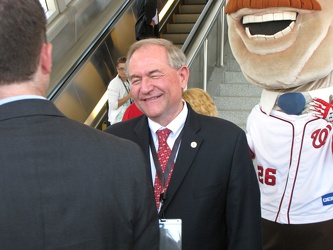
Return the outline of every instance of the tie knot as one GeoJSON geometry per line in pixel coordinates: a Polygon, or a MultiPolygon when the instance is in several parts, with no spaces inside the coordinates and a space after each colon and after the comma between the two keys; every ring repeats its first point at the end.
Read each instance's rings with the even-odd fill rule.
{"type": "Polygon", "coordinates": [[[159,145],[160,144],[166,142],[166,141],[168,137],[171,132],[172,131],[167,128],[165,128],[160,130],[159,130],[156,132],[158,136],[159,145]]]}

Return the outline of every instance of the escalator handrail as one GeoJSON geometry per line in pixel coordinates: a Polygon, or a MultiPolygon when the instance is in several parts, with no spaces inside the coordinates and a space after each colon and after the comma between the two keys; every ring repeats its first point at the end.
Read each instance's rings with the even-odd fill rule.
{"type": "Polygon", "coordinates": [[[210,0],[205,6],[203,10],[198,19],[191,30],[191,31],[185,41],[182,47],[182,50],[185,51],[188,47],[190,43],[193,39],[198,30],[200,25],[203,21],[207,14],[214,0],[210,0]]]}
{"type": "Polygon", "coordinates": [[[194,59],[197,53],[197,51],[201,46],[208,34],[210,30],[210,26],[214,23],[214,21],[225,4],[226,0],[217,1],[215,0],[210,0],[205,7],[191,31],[184,43],[181,49],[185,52],[187,59],[187,65],[191,65],[191,63],[194,59]],[[209,28],[201,29],[199,33],[198,33],[200,26],[204,24],[209,28]],[[216,5],[212,6],[214,2],[216,5]],[[191,44],[191,49],[190,47],[191,44]]]}
{"type": "Polygon", "coordinates": [[[90,44],[79,57],[70,68],[67,72],[60,80],[53,90],[48,94],[47,99],[51,100],[65,87],[66,83],[68,80],[76,70],[85,60],[91,52],[96,45],[97,45],[101,38],[105,35],[108,30],[120,16],[124,9],[135,0],[125,0],[122,4],[119,9],[116,10],[114,14],[108,22],[104,27],[93,40],[90,44]]]}

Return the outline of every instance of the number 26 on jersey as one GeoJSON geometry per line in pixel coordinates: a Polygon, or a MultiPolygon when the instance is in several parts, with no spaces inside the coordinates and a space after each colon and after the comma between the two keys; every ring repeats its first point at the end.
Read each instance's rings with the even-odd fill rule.
{"type": "Polygon", "coordinates": [[[260,183],[271,186],[275,186],[276,182],[276,169],[270,168],[263,169],[265,168],[261,166],[257,166],[258,172],[258,179],[260,183]]]}

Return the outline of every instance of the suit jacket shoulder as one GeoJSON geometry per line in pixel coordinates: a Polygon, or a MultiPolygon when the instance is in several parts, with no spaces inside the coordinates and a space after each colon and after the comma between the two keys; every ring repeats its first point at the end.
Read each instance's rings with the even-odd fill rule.
{"type": "Polygon", "coordinates": [[[158,229],[156,209],[153,197],[150,173],[147,169],[146,161],[138,145],[132,142],[97,130],[65,117],[50,100],[31,99],[12,102],[0,106],[0,157],[1,161],[0,176],[0,195],[4,202],[0,203],[0,232],[7,232],[0,235],[0,249],[23,249],[27,250],[48,249],[92,249],[99,250],[108,248],[117,249],[158,249],[158,229]]]}

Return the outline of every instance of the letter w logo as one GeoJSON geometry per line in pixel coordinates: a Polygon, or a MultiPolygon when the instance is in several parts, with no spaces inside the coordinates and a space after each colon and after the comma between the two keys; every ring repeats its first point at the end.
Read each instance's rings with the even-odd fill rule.
{"type": "Polygon", "coordinates": [[[312,144],[314,148],[319,148],[323,146],[325,144],[331,130],[332,130],[332,126],[331,125],[327,125],[326,128],[322,129],[315,130],[312,134],[311,137],[313,140],[312,144]]]}

